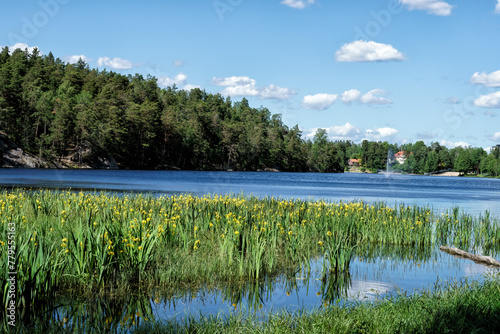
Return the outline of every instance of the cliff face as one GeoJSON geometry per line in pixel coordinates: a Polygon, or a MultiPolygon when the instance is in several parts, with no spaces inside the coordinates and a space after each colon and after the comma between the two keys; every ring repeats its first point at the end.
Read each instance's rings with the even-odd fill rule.
{"type": "Polygon", "coordinates": [[[45,162],[41,159],[37,157],[25,152],[9,139],[5,133],[0,132],[0,167],[40,168],[51,167],[45,162]]]}
{"type": "Polygon", "coordinates": [[[0,167],[27,168],[84,168],[107,169],[118,169],[118,165],[112,157],[94,157],[88,162],[84,157],[82,160],[80,153],[74,153],[68,156],[62,157],[56,161],[47,161],[24,151],[20,148],[4,133],[0,131],[0,167]]]}

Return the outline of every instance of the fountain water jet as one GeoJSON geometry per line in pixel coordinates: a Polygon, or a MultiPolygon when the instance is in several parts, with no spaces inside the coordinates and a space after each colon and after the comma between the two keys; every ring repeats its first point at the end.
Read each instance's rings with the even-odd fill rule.
{"type": "Polygon", "coordinates": [[[390,162],[394,157],[394,156],[393,152],[391,148],[389,148],[387,156],[386,167],[386,171],[384,173],[387,179],[391,173],[389,170],[390,168],[390,162]]]}

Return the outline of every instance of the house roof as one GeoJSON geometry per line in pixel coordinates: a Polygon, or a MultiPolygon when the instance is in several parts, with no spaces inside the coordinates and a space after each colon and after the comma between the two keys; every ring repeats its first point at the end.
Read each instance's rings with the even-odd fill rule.
{"type": "Polygon", "coordinates": [[[394,155],[396,158],[404,157],[405,155],[404,151],[400,151],[398,152],[394,155]]]}

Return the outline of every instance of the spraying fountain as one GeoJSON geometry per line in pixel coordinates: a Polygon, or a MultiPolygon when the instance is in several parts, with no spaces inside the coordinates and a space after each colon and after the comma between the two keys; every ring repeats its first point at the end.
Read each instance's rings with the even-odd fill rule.
{"type": "Polygon", "coordinates": [[[392,158],[393,160],[394,155],[392,149],[389,148],[387,156],[386,167],[386,171],[384,173],[386,177],[387,179],[391,173],[390,170],[390,162],[392,158]]]}

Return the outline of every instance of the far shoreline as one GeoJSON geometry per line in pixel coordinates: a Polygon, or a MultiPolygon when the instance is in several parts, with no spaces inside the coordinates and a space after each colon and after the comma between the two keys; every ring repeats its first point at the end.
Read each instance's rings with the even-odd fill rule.
{"type": "Polygon", "coordinates": [[[460,173],[458,172],[449,171],[447,172],[431,174],[429,175],[432,176],[441,176],[456,177],[460,176],[460,173]]]}
{"type": "MultiPolygon", "coordinates": [[[[394,172],[390,172],[389,174],[402,175],[423,176],[436,176],[455,177],[459,177],[464,176],[459,173],[460,172],[450,171],[445,171],[441,172],[437,172],[421,174],[409,173],[394,172]]],[[[375,173],[373,173],[369,171],[368,170],[363,172],[358,168],[353,168],[353,169],[345,171],[347,173],[368,174],[386,174],[386,172],[381,170],[375,173]]]]}

